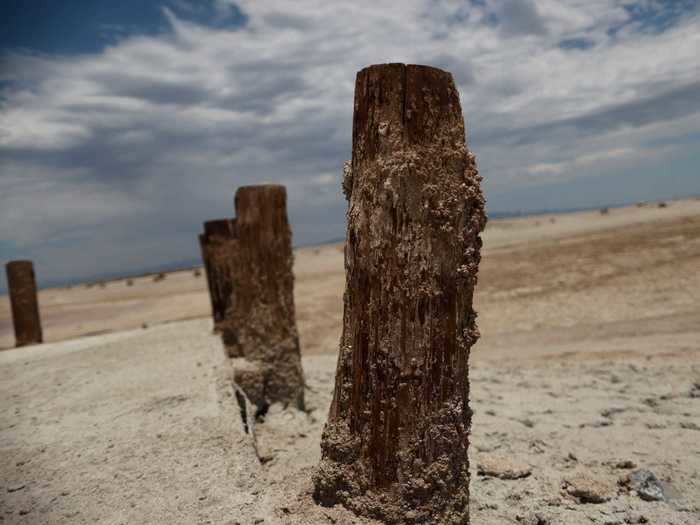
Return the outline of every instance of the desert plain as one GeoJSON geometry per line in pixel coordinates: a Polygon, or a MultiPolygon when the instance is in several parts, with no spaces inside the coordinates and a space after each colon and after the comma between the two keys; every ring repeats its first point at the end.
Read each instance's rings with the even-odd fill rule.
{"type": "MultiPolygon", "coordinates": [[[[494,220],[487,225],[476,297],[481,338],[472,350],[470,399],[474,415],[470,447],[472,524],[576,525],[581,524],[700,524],[700,200],[689,199],[606,210],[494,220]]],[[[342,244],[302,248],[295,252],[295,303],[307,384],[307,412],[274,405],[262,420],[243,423],[231,383],[231,370],[218,336],[213,335],[205,276],[191,269],[167,274],[41,290],[39,297],[46,344],[15,349],[8,297],[0,297],[0,464],[0,524],[98,523],[316,524],[372,524],[338,507],[318,507],[311,498],[311,476],[320,457],[320,438],[332,393],[345,283],[342,244]]]]}

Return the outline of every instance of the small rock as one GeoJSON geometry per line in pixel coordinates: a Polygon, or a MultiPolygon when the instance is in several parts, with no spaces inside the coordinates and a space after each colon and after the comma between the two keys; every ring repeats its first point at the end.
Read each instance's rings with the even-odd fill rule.
{"type": "Polygon", "coordinates": [[[563,488],[567,494],[571,495],[581,503],[602,503],[609,500],[611,488],[606,483],[601,480],[594,478],[586,473],[580,472],[565,479],[563,483],[563,488]]]}
{"type": "Polygon", "coordinates": [[[532,471],[531,467],[522,463],[517,463],[505,457],[497,455],[489,455],[480,457],[477,467],[477,473],[482,476],[501,478],[499,479],[513,480],[528,477],[532,471]]]}
{"type": "Polygon", "coordinates": [[[615,407],[611,407],[613,408],[606,409],[601,412],[601,416],[608,418],[612,417],[614,415],[625,412],[626,410],[625,408],[615,407]]]}
{"type": "Polygon", "coordinates": [[[7,487],[7,492],[12,493],[12,492],[16,492],[25,488],[26,484],[22,483],[14,483],[16,484],[12,484],[7,487]]]}
{"type": "Polygon", "coordinates": [[[539,512],[532,512],[525,516],[516,515],[516,520],[520,523],[527,525],[550,525],[550,521],[543,514],[539,512]]]}
{"type": "Polygon", "coordinates": [[[581,423],[578,428],[587,428],[585,427],[598,428],[607,427],[612,425],[612,421],[609,419],[604,419],[596,421],[589,423],[581,423]]]}
{"type": "Polygon", "coordinates": [[[627,483],[631,489],[635,490],[640,498],[646,501],[664,501],[665,497],[662,485],[654,473],[646,469],[639,469],[629,474],[627,478],[627,483]]]}
{"type": "Polygon", "coordinates": [[[474,445],[478,452],[485,453],[493,452],[498,449],[501,448],[501,444],[495,443],[497,444],[476,444],[474,445]]]}
{"type": "Polygon", "coordinates": [[[689,392],[689,397],[692,398],[700,398],[700,382],[695,382],[691,387],[690,391],[689,392]]]}
{"type": "Polygon", "coordinates": [[[615,468],[622,469],[632,469],[637,467],[636,463],[634,461],[630,460],[620,460],[615,463],[615,468]]]}
{"type": "Polygon", "coordinates": [[[653,430],[664,429],[668,428],[666,427],[668,426],[662,423],[655,423],[651,422],[653,423],[646,423],[645,425],[647,428],[653,430]]]}
{"type": "Polygon", "coordinates": [[[646,405],[652,408],[656,407],[660,404],[656,398],[648,397],[650,398],[644,398],[642,402],[646,405]]]}
{"type": "Polygon", "coordinates": [[[700,426],[697,424],[693,422],[681,422],[680,424],[681,428],[689,430],[693,430],[700,431],[700,426]]]}
{"type": "Polygon", "coordinates": [[[547,445],[542,441],[540,440],[535,440],[535,441],[530,442],[529,447],[532,452],[536,454],[544,454],[546,450],[547,445]]]}

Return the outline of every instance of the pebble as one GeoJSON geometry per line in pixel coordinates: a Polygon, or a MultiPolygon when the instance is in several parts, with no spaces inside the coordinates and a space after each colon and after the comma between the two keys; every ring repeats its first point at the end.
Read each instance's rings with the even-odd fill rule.
{"type": "Polygon", "coordinates": [[[482,476],[489,477],[495,477],[500,479],[513,480],[527,477],[531,474],[532,470],[530,466],[523,463],[519,463],[505,457],[497,455],[485,455],[480,458],[477,465],[477,473],[482,476]]]}
{"type": "Polygon", "coordinates": [[[601,503],[609,501],[611,488],[608,484],[583,472],[580,472],[567,478],[563,482],[563,487],[566,492],[575,498],[581,503],[601,503]]]}
{"type": "Polygon", "coordinates": [[[655,430],[666,429],[667,427],[668,426],[662,423],[648,422],[649,423],[645,423],[646,428],[650,429],[651,430],[655,430]]]}
{"type": "Polygon", "coordinates": [[[700,382],[697,382],[692,385],[690,390],[689,393],[689,397],[692,398],[700,398],[700,382]]]}
{"type": "Polygon", "coordinates": [[[583,423],[579,424],[579,428],[584,428],[588,427],[597,428],[607,427],[612,425],[612,421],[609,419],[601,419],[603,420],[599,420],[589,423],[583,423]]]}
{"type": "Polygon", "coordinates": [[[516,520],[524,525],[550,525],[551,522],[540,512],[532,512],[525,516],[516,515],[516,520]]]}
{"type": "Polygon", "coordinates": [[[660,482],[653,472],[646,469],[639,469],[629,474],[627,478],[627,483],[631,489],[635,490],[640,498],[646,501],[665,501],[665,497],[663,488],[660,482]]]}
{"type": "Polygon", "coordinates": [[[604,417],[609,418],[617,414],[619,414],[625,412],[626,410],[625,408],[617,407],[614,407],[603,410],[600,414],[604,417]]]}

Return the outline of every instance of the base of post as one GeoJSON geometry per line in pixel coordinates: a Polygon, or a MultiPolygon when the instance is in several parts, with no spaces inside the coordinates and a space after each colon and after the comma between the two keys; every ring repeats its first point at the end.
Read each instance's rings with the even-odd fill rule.
{"type": "MultiPolygon", "coordinates": [[[[369,469],[363,467],[363,460],[357,457],[357,451],[361,449],[359,436],[352,434],[344,422],[326,425],[322,439],[323,457],[313,477],[315,502],[323,506],[332,506],[340,504],[358,515],[375,519],[387,524],[409,524],[430,523],[436,525],[469,525],[469,481],[468,460],[455,469],[446,455],[429,465],[424,465],[416,458],[403,457],[401,461],[406,463],[403,479],[378,487],[367,476],[369,469]],[[414,470],[414,474],[408,474],[407,470],[414,470]]],[[[432,431],[450,433],[452,425],[447,424],[442,428],[433,424],[432,431]]]]}

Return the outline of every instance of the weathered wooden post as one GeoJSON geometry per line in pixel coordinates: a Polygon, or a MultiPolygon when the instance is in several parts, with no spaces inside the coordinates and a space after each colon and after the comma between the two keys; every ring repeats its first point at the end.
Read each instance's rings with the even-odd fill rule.
{"type": "Polygon", "coordinates": [[[468,151],[458,92],[449,73],[426,66],[387,64],[368,67],[356,75],[352,163],[346,169],[343,187],[349,202],[345,254],[346,284],[343,326],[333,399],[322,440],[322,459],[314,480],[314,498],[323,505],[343,504],[358,514],[374,517],[387,523],[469,524],[469,487],[468,450],[471,415],[469,407],[468,356],[478,336],[472,302],[481,248],[480,233],[485,226],[484,202],[474,156],[468,151]]]}
{"type": "Polygon", "coordinates": [[[42,343],[43,337],[39,309],[36,280],[32,262],[27,260],[10,261],[6,266],[6,270],[16,342],[16,347],[42,343]]]}
{"type": "Polygon", "coordinates": [[[287,218],[285,186],[276,185],[240,187],[235,196],[237,242],[231,270],[234,298],[231,303],[230,313],[222,324],[222,335],[229,357],[240,358],[234,364],[234,378],[260,410],[274,402],[291,403],[301,409],[304,405],[304,383],[294,309],[291,232],[287,218]]]}
{"type": "Polygon", "coordinates": [[[205,269],[212,310],[212,314],[214,325],[214,332],[219,333],[232,297],[232,282],[230,274],[231,253],[235,251],[236,228],[235,219],[221,219],[204,222],[204,233],[199,235],[200,248],[205,269]]]}

